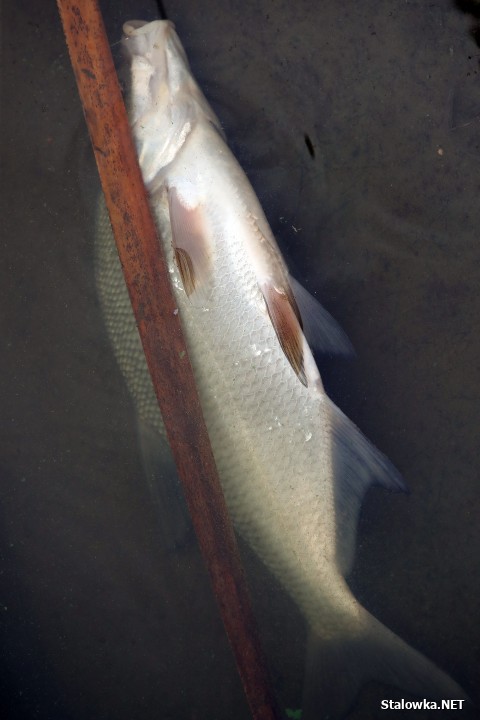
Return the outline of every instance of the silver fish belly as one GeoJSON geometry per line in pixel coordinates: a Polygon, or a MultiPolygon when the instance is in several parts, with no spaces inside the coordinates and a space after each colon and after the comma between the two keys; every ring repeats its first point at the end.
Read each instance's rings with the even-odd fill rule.
{"type": "MultiPolygon", "coordinates": [[[[399,474],[327,397],[302,328],[302,313],[318,312],[317,341],[320,349],[345,351],[349,345],[330,317],[292,281],[252,187],[224,141],[218,121],[191,74],[183,49],[170,21],[148,23],[126,22],[124,44],[131,68],[129,114],[142,172],[162,239],[206,421],[226,500],[236,527],[297,602],[311,630],[304,717],[318,717],[317,706],[326,718],[344,715],[363,683],[373,678],[403,687],[414,694],[460,698],[465,694],[454,681],[374,619],[354,598],[344,579],[353,562],[356,526],[362,497],[372,482],[396,491],[404,487],[399,474]]],[[[107,216],[101,208],[97,229],[97,281],[110,336],[140,417],[162,434],[163,426],[133,318],[107,216]]]]}

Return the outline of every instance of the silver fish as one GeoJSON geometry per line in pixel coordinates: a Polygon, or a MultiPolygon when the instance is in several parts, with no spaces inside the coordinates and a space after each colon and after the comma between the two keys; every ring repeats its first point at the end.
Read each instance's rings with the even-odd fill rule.
{"type": "MultiPolygon", "coordinates": [[[[254,191],[225,142],[219,122],[191,74],[186,56],[171,21],[125,23],[123,44],[130,61],[129,115],[144,180],[161,236],[218,469],[229,509],[237,528],[298,604],[311,631],[303,718],[341,717],[351,705],[361,686],[371,678],[401,687],[418,696],[465,698],[462,689],[441,670],[382,625],[357,602],[344,579],[353,564],[356,528],[362,497],[373,482],[391,490],[403,490],[403,480],[385,456],[375,449],[327,396],[303,328],[313,324],[319,350],[349,352],[349,342],[329,315],[291,278],[254,191]]],[[[97,278],[108,329],[120,364],[142,420],[162,435],[163,426],[135,325],[105,210],[100,210],[97,232],[97,278]]]]}

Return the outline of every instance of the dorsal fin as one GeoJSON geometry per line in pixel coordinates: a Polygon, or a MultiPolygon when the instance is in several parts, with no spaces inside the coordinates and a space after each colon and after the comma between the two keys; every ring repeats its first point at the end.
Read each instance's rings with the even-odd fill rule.
{"type": "Polygon", "coordinates": [[[176,261],[182,280],[185,292],[195,304],[206,304],[212,273],[212,256],[213,248],[206,225],[204,213],[200,200],[190,202],[190,198],[186,199],[180,194],[177,188],[172,186],[168,188],[168,196],[173,245],[176,261]]]}

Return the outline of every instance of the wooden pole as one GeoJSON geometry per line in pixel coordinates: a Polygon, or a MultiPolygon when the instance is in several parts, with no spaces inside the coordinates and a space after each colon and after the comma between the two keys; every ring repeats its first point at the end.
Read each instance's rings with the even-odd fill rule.
{"type": "Polygon", "coordinates": [[[275,706],[263,653],[260,644],[233,529],[228,515],[209,440],[180,323],[163,253],[151,215],[103,22],[96,0],[57,0],[59,10],[74,72],[127,285],[151,376],[180,478],[198,539],[251,711],[254,720],[278,720],[280,716],[275,706]]]}
{"type": "Polygon", "coordinates": [[[236,541],[223,496],[179,319],[162,248],[150,211],[111,54],[97,0],[57,0],[72,64],[130,297],[148,365],[168,436],[200,546],[253,717],[257,720],[278,720],[280,716],[271,693],[265,661],[259,641],[236,541]]]}

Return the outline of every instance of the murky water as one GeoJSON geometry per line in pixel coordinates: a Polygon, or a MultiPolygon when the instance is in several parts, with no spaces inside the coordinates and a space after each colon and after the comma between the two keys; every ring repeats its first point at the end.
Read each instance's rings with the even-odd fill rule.
{"type": "MultiPolygon", "coordinates": [[[[187,49],[194,71],[221,118],[232,145],[249,174],[296,277],[315,293],[345,328],[359,355],[353,361],[323,360],[321,367],[330,395],[401,470],[412,492],[404,497],[372,489],[364,505],[359,532],[357,560],[350,582],[358,597],[378,618],[446,670],[478,701],[479,671],[479,482],[480,375],[479,124],[479,51],[469,30],[473,20],[449,0],[426,3],[227,3],[206,2],[199,13],[183,0],[165,5],[187,49]]],[[[3,178],[2,330],[0,428],[2,568],[0,610],[3,641],[2,697],[8,718],[99,719],[245,720],[249,715],[198,552],[193,541],[174,554],[162,546],[137,446],[134,412],[105,334],[93,279],[92,188],[83,121],[55,6],[22,0],[4,9],[2,110],[3,178]]],[[[305,631],[296,607],[248,550],[244,548],[275,689],[284,708],[298,709],[301,702],[305,631]]],[[[120,37],[123,19],[156,17],[154,3],[122,2],[101,4],[112,39],[120,37]]],[[[402,691],[372,685],[364,690],[350,719],[380,717],[380,699],[403,697],[402,691]]],[[[408,718],[427,718],[429,713],[412,713],[408,718]]]]}

